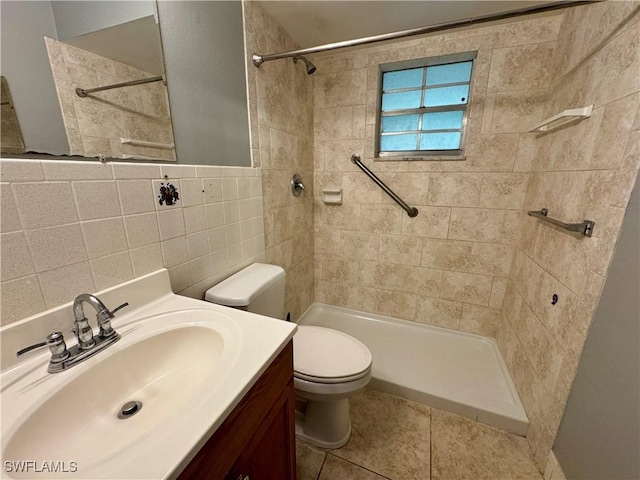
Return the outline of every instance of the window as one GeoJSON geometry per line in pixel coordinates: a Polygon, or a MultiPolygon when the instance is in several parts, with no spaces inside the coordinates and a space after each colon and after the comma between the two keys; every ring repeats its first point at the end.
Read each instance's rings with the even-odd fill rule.
{"type": "Polygon", "coordinates": [[[378,123],[377,154],[381,157],[461,157],[463,153],[464,130],[470,91],[470,85],[475,53],[425,59],[417,62],[400,62],[381,66],[380,105],[378,123]]]}

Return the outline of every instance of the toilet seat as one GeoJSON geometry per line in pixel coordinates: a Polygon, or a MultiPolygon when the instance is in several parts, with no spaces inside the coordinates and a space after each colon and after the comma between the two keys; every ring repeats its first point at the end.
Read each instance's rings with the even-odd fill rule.
{"type": "Polygon", "coordinates": [[[346,383],[355,381],[370,374],[372,359],[369,349],[358,340],[340,331],[316,326],[298,326],[298,330],[294,336],[294,377],[309,382],[324,384],[346,383]]]}

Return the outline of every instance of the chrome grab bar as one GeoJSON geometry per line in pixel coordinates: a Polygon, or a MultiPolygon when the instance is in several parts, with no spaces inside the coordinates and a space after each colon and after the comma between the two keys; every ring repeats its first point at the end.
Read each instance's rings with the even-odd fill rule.
{"type": "Polygon", "coordinates": [[[359,155],[353,154],[351,158],[351,162],[355,164],[361,169],[397,203],[406,211],[409,217],[414,217],[418,215],[418,209],[414,207],[411,207],[407,204],[381,180],[370,170],[362,163],[359,155]]]}
{"type": "Polygon", "coordinates": [[[592,236],[594,226],[596,222],[585,220],[581,223],[565,223],[555,219],[548,217],[548,208],[543,208],[539,211],[529,211],[528,215],[552,224],[571,232],[576,232],[588,237],[592,236]]]}

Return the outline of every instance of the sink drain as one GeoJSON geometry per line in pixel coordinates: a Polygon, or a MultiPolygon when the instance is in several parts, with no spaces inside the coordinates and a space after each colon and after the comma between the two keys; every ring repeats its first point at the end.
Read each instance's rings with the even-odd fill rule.
{"type": "Polygon", "coordinates": [[[142,406],[142,402],[138,401],[129,401],[122,406],[117,415],[119,419],[126,419],[130,418],[136,414],[141,410],[142,406]]]}

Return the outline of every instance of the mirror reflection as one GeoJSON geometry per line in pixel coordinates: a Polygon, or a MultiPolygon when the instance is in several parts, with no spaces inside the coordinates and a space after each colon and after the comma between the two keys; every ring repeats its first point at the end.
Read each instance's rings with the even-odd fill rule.
{"type": "MultiPolygon", "coordinates": [[[[159,30],[152,0],[138,1],[38,1],[32,2],[2,1],[2,75],[6,77],[11,88],[12,104],[24,138],[24,151],[29,152],[129,159],[176,161],[175,151],[159,30]],[[84,90],[85,96],[77,95],[76,89],[84,90]]],[[[9,142],[2,136],[2,153],[17,153],[9,142]]],[[[1,121],[5,124],[5,105],[1,121]]]]}
{"type": "Polygon", "coordinates": [[[20,127],[15,112],[6,77],[0,77],[1,83],[1,106],[2,112],[1,117],[2,121],[0,133],[1,135],[0,145],[2,146],[2,153],[17,154],[22,154],[25,150],[20,127]]]}

